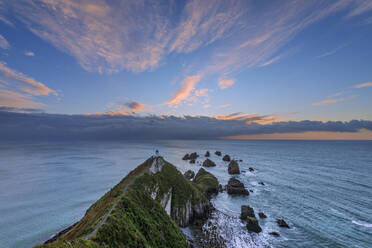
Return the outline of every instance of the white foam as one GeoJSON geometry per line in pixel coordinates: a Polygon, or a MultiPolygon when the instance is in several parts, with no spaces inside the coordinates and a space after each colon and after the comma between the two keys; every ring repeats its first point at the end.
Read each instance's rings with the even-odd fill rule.
{"type": "Polygon", "coordinates": [[[362,226],[369,228],[372,228],[372,224],[370,223],[363,222],[361,221],[357,221],[353,220],[352,223],[357,225],[362,226]]]}

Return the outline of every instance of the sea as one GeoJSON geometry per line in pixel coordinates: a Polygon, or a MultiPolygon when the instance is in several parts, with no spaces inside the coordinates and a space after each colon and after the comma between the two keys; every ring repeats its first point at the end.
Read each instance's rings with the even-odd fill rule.
{"type": "Polygon", "coordinates": [[[202,155],[197,161],[203,162],[206,150],[211,152],[211,158],[218,166],[206,169],[216,176],[222,185],[226,184],[231,176],[227,172],[227,163],[213,153],[217,150],[238,160],[242,173],[236,176],[248,189],[254,191],[248,196],[231,196],[223,192],[214,197],[212,201],[216,209],[211,219],[217,226],[218,233],[227,241],[227,247],[355,247],[372,248],[372,141],[295,141],[189,140],[171,140],[169,141],[71,142],[0,142],[0,247],[31,247],[42,242],[82,218],[87,208],[115,185],[129,172],[149,157],[153,155],[157,149],[164,158],[175,165],[182,173],[190,169],[197,172],[200,167],[199,163],[191,164],[181,159],[185,153],[196,152],[202,155]],[[241,205],[251,205],[257,214],[260,210],[267,215],[267,219],[260,219],[259,223],[263,231],[259,234],[249,233],[239,218],[241,205]],[[284,229],[277,226],[276,222],[277,218],[282,218],[290,225],[291,229],[284,229]],[[269,232],[278,232],[281,237],[272,237],[269,232]],[[249,167],[255,168],[253,172],[249,172],[249,167]]]}

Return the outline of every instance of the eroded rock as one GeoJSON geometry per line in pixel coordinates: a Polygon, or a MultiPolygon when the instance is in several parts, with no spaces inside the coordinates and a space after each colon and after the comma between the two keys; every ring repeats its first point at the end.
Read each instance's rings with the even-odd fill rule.
{"type": "Polygon", "coordinates": [[[205,153],[205,157],[210,157],[210,152],[208,151],[205,153]]]}
{"type": "Polygon", "coordinates": [[[222,159],[224,161],[229,162],[231,160],[230,156],[226,154],[222,159]]]}
{"type": "Polygon", "coordinates": [[[239,166],[237,161],[233,160],[229,163],[228,169],[228,173],[231,174],[240,174],[240,171],[239,166]]]}
{"type": "Polygon", "coordinates": [[[284,219],[277,219],[277,223],[279,227],[287,228],[291,228],[289,226],[284,219]]]}
{"type": "Polygon", "coordinates": [[[263,212],[259,212],[258,214],[261,219],[267,218],[267,217],[263,212]]]}
{"type": "Polygon", "coordinates": [[[217,151],[216,150],[215,155],[220,156],[223,154],[219,151],[217,151]]]}
{"type": "Polygon", "coordinates": [[[213,160],[208,159],[207,159],[203,162],[202,166],[207,167],[213,167],[217,165],[212,161],[213,160]]]}
{"type": "Polygon", "coordinates": [[[247,226],[248,231],[253,232],[254,232],[258,233],[262,231],[261,227],[259,225],[258,220],[254,217],[247,217],[247,223],[246,228],[247,226]]]}
{"type": "Polygon", "coordinates": [[[237,179],[236,178],[232,178],[228,181],[228,185],[226,186],[228,195],[229,194],[242,195],[249,195],[249,194],[248,190],[244,187],[244,184],[237,179]]]}
{"type": "Polygon", "coordinates": [[[195,174],[195,172],[191,170],[189,170],[184,173],[184,177],[189,180],[192,180],[190,179],[194,178],[195,174]]]}
{"type": "Polygon", "coordinates": [[[255,219],[254,209],[247,205],[242,205],[241,208],[241,212],[240,219],[242,220],[246,220],[248,216],[249,217],[254,217],[255,219]]]}

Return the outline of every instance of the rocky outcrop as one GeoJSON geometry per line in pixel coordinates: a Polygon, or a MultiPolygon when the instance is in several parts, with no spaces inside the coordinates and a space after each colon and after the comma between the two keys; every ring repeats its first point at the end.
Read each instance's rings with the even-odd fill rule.
{"type": "Polygon", "coordinates": [[[200,156],[195,152],[194,152],[190,154],[189,157],[190,160],[195,160],[200,156]]]}
{"type": "Polygon", "coordinates": [[[218,193],[219,189],[219,184],[217,178],[213,175],[202,168],[201,168],[196,175],[193,182],[196,184],[203,193],[210,197],[213,194],[218,193]]]}
{"type": "Polygon", "coordinates": [[[226,154],[222,159],[224,161],[229,162],[231,160],[230,156],[226,154]]]}
{"type": "Polygon", "coordinates": [[[257,183],[261,185],[264,186],[265,185],[264,182],[260,181],[260,182],[257,183]]]}
{"type": "Polygon", "coordinates": [[[291,228],[289,226],[284,219],[277,219],[277,221],[276,221],[279,227],[287,228],[291,228]]]}
{"type": "Polygon", "coordinates": [[[216,150],[215,155],[220,156],[223,154],[219,151],[217,151],[216,150]]]}
{"type": "Polygon", "coordinates": [[[190,155],[189,154],[185,154],[183,158],[181,159],[185,160],[189,160],[190,159],[190,155]]]}
{"type": "Polygon", "coordinates": [[[189,180],[193,179],[195,175],[195,172],[191,170],[189,170],[184,173],[184,177],[189,180]]]}
{"type": "Polygon", "coordinates": [[[260,226],[259,225],[258,220],[254,217],[247,217],[247,222],[246,226],[248,230],[248,231],[253,232],[260,233],[262,230],[260,226]]]}
{"type": "Polygon", "coordinates": [[[190,159],[189,163],[190,161],[190,164],[195,164],[196,160],[194,159],[190,159]]]}
{"type": "Polygon", "coordinates": [[[238,180],[234,178],[232,178],[228,181],[228,185],[226,186],[228,195],[229,194],[236,195],[249,195],[249,193],[247,189],[245,188],[243,183],[238,180]]]}
{"type": "Polygon", "coordinates": [[[229,164],[228,169],[228,173],[231,174],[240,174],[240,171],[239,166],[236,160],[232,160],[229,164]]]}
{"type": "Polygon", "coordinates": [[[255,170],[251,167],[249,167],[249,171],[252,172],[255,170]]]}
{"type": "Polygon", "coordinates": [[[210,152],[208,151],[205,153],[205,157],[210,157],[210,152]]]}
{"type": "Polygon", "coordinates": [[[217,165],[212,161],[213,160],[208,159],[207,159],[203,162],[202,166],[205,167],[213,167],[217,165]]]}
{"type": "Polygon", "coordinates": [[[264,219],[268,217],[263,213],[263,212],[259,212],[258,214],[261,219],[264,219]]]}
{"type": "Polygon", "coordinates": [[[242,205],[241,208],[241,212],[240,219],[242,220],[246,220],[248,216],[249,217],[255,217],[254,210],[250,206],[246,205],[242,205]]]}

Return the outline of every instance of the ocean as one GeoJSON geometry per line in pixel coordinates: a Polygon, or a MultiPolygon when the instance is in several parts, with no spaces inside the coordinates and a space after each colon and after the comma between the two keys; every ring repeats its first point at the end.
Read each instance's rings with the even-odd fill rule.
{"type": "MultiPolygon", "coordinates": [[[[242,159],[239,165],[244,172],[236,177],[254,192],[247,197],[238,196],[232,197],[223,192],[211,199],[216,209],[212,221],[217,223],[220,235],[226,239],[230,247],[372,247],[372,141],[236,141],[228,140],[167,141],[116,142],[40,143],[15,142],[11,143],[0,143],[0,247],[31,247],[46,240],[59,231],[79,220],[84,214],[88,207],[122,179],[126,174],[153,154],[157,148],[164,158],[175,165],[183,172],[189,169],[196,171],[201,167],[197,164],[192,165],[182,160],[183,154],[195,151],[203,155],[208,150],[212,153],[211,158],[218,166],[206,169],[217,177],[224,186],[230,178],[227,172],[227,163],[213,153],[217,150],[236,159],[242,159]],[[239,218],[240,208],[243,204],[252,206],[256,213],[263,211],[269,218],[259,221],[263,231],[259,234],[249,234],[239,218]],[[279,228],[275,222],[277,218],[284,218],[292,228],[288,229],[279,228]],[[273,231],[280,233],[280,237],[274,237],[268,234],[273,231]],[[255,171],[249,172],[248,167],[253,167],[255,171]],[[259,184],[261,180],[265,186],[259,184]]],[[[203,162],[204,155],[198,161],[203,162]]]]}

